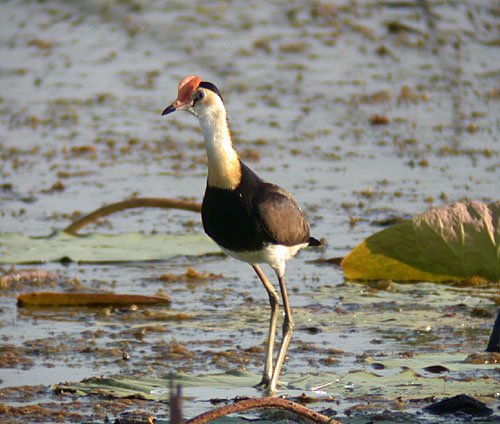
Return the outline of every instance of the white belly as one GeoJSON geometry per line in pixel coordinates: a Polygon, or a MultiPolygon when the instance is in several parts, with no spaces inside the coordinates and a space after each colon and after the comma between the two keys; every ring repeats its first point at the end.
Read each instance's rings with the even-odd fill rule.
{"type": "Polygon", "coordinates": [[[281,275],[284,275],[287,260],[294,256],[299,250],[307,246],[308,242],[293,246],[287,246],[271,244],[265,246],[262,250],[254,251],[232,251],[221,247],[222,250],[229,255],[237,259],[251,264],[266,263],[272,267],[275,271],[281,275]]]}

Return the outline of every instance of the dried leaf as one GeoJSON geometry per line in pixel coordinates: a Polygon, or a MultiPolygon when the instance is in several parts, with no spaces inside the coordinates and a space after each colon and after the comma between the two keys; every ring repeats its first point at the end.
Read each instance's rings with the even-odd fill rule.
{"type": "Polygon", "coordinates": [[[18,306],[73,306],[106,305],[152,304],[170,303],[171,299],[169,297],[159,296],[132,295],[126,294],[102,293],[65,293],[43,292],[32,292],[18,295],[18,306]]]}

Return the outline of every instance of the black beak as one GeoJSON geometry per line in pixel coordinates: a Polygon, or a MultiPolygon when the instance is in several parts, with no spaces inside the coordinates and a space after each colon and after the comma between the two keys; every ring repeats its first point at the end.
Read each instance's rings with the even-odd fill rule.
{"type": "Polygon", "coordinates": [[[169,114],[175,111],[176,111],[176,107],[172,104],[166,108],[162,113],[162,116],[169,114]]]}

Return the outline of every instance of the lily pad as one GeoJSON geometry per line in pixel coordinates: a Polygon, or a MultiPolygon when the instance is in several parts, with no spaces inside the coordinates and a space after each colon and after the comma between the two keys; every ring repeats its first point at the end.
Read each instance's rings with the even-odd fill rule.
{"type": "MultiPolygon", "coordinates": [[[[424,354],[405,359],[395,358],[379,361],[387,366],[385,370],[371,371],[371,361],[360,364],[359,368],[346,373],[324,372],[312,373],[307,375],[293,374],[286,374],[281,377],[288,385],[280,390],[281,394],[288,396],[299,396],[305,393],[315,400],[314,409],[319,410],[332,406],[332,399],[336,399],[336,410],[352,406],[353,399],[377,399],[382,409],[395,399],[413,400],[416,408],[420,408],[423,399],[439,398],[466,393],[470,393],[490,399],[492,406],[496,406],[495,395],[498,388],[498,381],[495,374],[496,364],[471,365],[465,362],[466,355],[459,353],[441,354],[424,354]],[[426,366],[437,363],[451,370],[446,376],[420,373],[426,366]]],[[[261,396],[261,393],[252,386],[260,380],[260,376],[244,370],[236,370],[223,373],[200,375],[175,374],[159,378],[130,376],[121,378],[92,377],[76,383],[67,382],[51,386],[57,392],[71,392],[81,395],[98,394],[118,398],[137,396],[145,399],[160,400],[168,399],[171,381],[182,386],[184,398],[190,400],[183,403],[185,416],[193,416],[210,409],[209,402],[214,399],[228,399],[236,395],[252,397],[261,396]]],[[[406,406],[411,409],[411,401],[406,406]]]]}
{"type": "Polygon", "coordinates": [[[31,237],[16,233],[8,233],[0,234],[0,263],[6,264],[13,263],[19,264],[52,262],[64,260],[79,262],[121,262],[163,260],[185,255],[199,255],[218,251],[217,246],[206,236],[202,234],[191,234],[169,235],[160,234],[148,235],[133,233],[114,235],[106,235],[94,233],[83,236],[74,236],[61,231],[57,231],[46,237],[31,237]]]}
{"type": "Polygon", "coordinates": [[[471,201],[438,208],[422,213],[403,223],[383,230],[369,237],[349,253],[343,261],[342,266],[346,278],[367,280],[378,279],[389,279],[401,281],[460,281],[477,277],[490,281],[500,281],[500,201],[486,205],[479,202],[471,201]]]}

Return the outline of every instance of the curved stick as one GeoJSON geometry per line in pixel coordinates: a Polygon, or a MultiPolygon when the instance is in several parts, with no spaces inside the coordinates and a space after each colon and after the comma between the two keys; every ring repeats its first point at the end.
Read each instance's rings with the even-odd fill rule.
{"type": "Polygon", "coordinates": [[[322,414],[314,411],[304,406],[286,399],[280,398],[266,397],[264,398],[257,398],[241,400],[233,404],[222,407],[216,409],[202,414],[189,420],[185,421],[185,424],[203,424],[234,412],[239,412],[256,408],[270,408],[270,407],[282,409],[292,412],[300,416],[321,424],[342,424],[342,423],[322,414]]]}
{"type": "Polygon", "coordinates": [[[164,198],[135,198],[104,206],[83,217],[72,223],[62,231],[74,235],[76,235],[79,230],[85,226],[95,222],[98,219],[116,212],[127,209],[143,207],[172,208],[201,213],[201,205],[200,203],[183,200],[164,198]]]}

